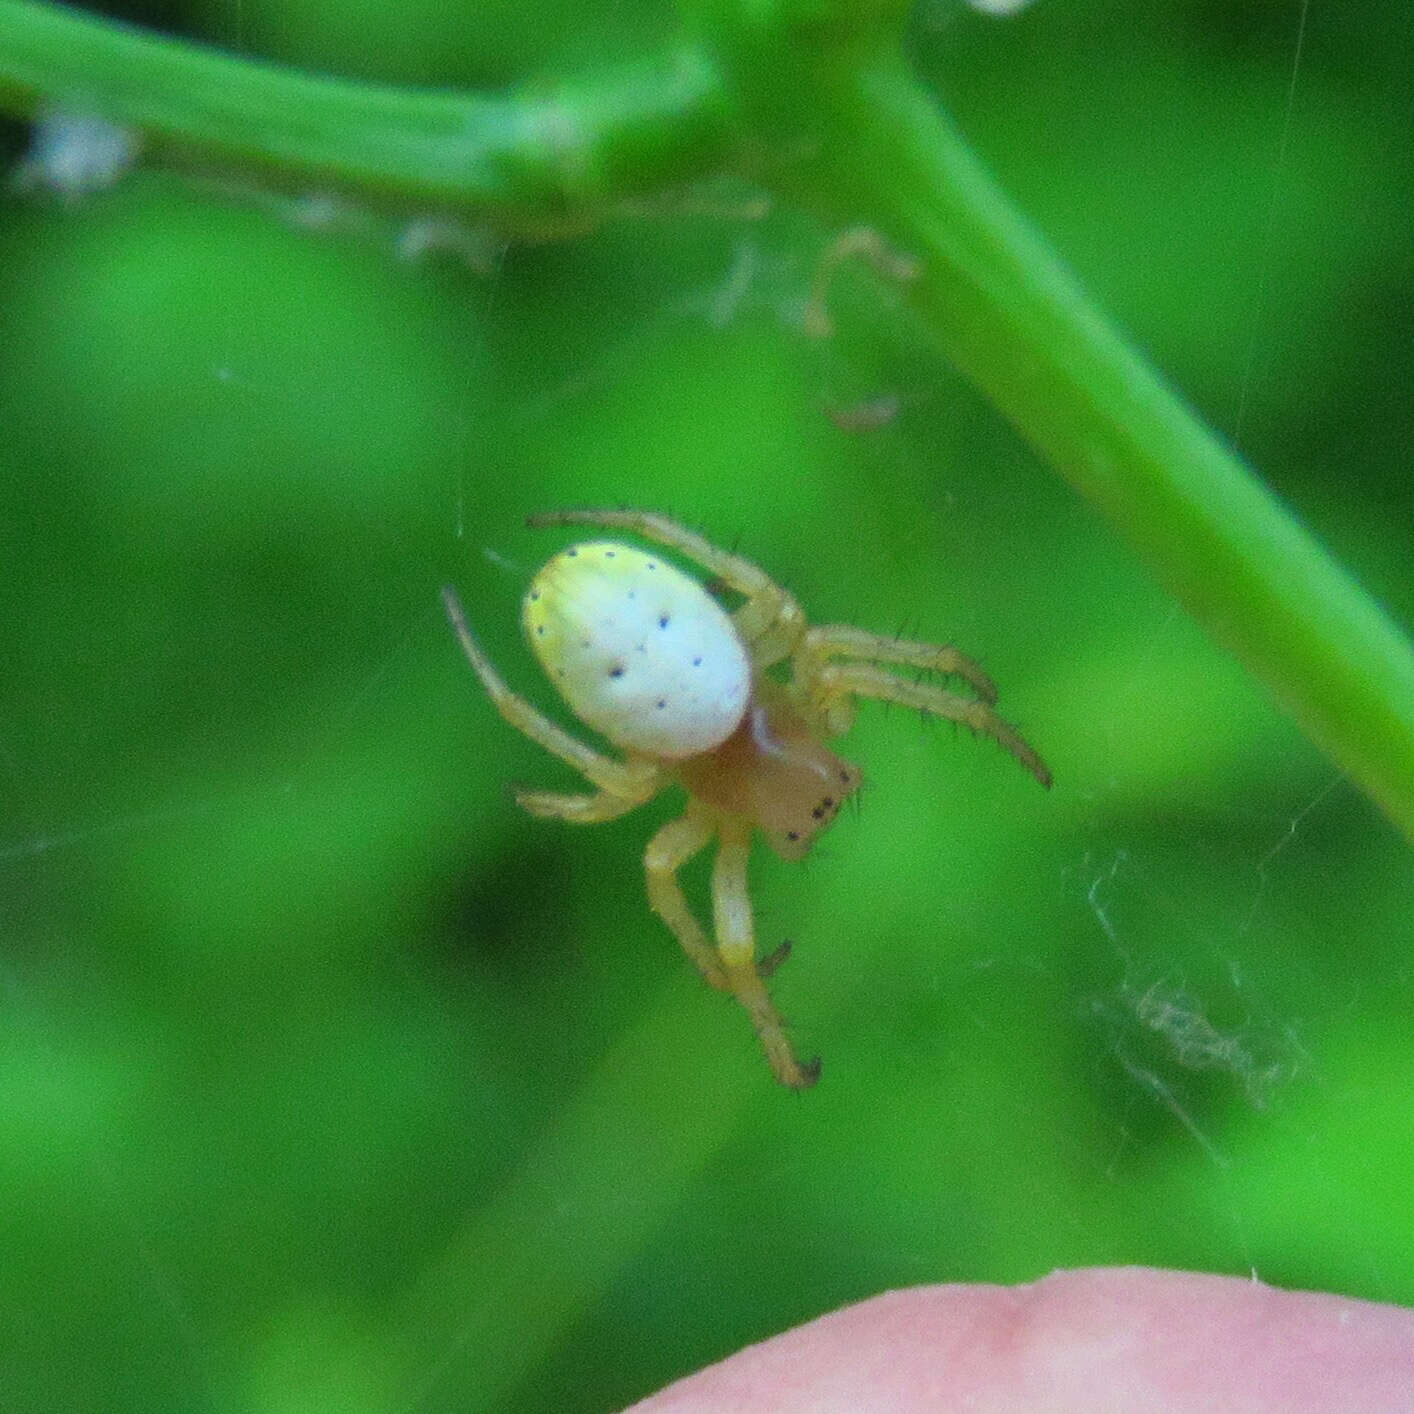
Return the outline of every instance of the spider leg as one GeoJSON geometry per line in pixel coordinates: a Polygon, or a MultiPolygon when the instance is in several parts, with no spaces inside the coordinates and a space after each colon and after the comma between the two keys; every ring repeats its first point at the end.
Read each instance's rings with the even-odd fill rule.
{"type": "Polygon", "coordinates": [[[793,666],[795,679],[808,682],[814,679],[833,657],[894,664],[964,678],[985,703],[994,704],[997,699],[997,690],[992,680],[978,664],[951,645],[938,645],[895,638],[844,625],[826,625],[808,628],[795,652],[793,666]]]}
{"type": "Polygon", "coordinates": [[[786,938],[772,952],[758,959],[756,966],[758,974],[763,980],[769,979],[790,956],[793,946],[790,940],[786,938]]]}
{"type": "Polygon", "coordinates": [[[717,577],[730,589],[744,596],[747,602],[733,613],[733,622],[750,649],[755,666],[762,669],[790,655],[805,628],[806,619],[796,599],[748,560],[715,546],[705,538],[661,514],[634,510],[582,509],[540,513],[527,518],[532,527],[572,524],[588,524],[626,530],[676,551],[717,577]]]}
{"type": "Polygon", "coordinates": [[[747,878],[747,866],[751,826],[728,820],[721,825],[721,844],[713,867],[712,890],[717,949],[732,993],[748,1012],[776,1079],[786,1086],[803,1090],[817,1081],[820,1068],[818,1058],[802,1065],[796,1059],[780,1017],[769,996],[755,961],[754,930],[747,878]]]}
{"type": "Polygon", "coordinates": [[[554,818],[577,824],[599,823],[615,819],[635,809],[646,800],[603,791],[592,794],[565,794],[517,789],[516,802],[531,815],[541,818],[554,818]]]}
{"type": "MultiPolygon", "coordinates": [[[[508,723],[586,777],[601,792],[626,803],[625,810],[642,803],[660,789],[664,778],[658,768],[648,761],[620,761],[604,755],[569,734],[508,687],[473,637],[458,597],[450,586],[443,586],[442,596],[447,615],[470,663],[499,713],[508,723]]],[[[545,813],[525,801],[544,801],[552,798],[531,792],[521,800],[532,813],[562,814],[553,805],[545,813]]],[[[612,813],[584,818],[612,819],[612,813]]]]}
{"type": "Polygon", "coordinates": [[[835,708],[855,695],[894,702],[970,726],[973,730],[991,736],[1045,787],[1051,786],[1051,773],[1039,756],[1014,727],[999,716],[989,703],[963,697],[931,684],[910,682],[877,667],[862,664],[828,665],[818,672],[812,691],[813,705],[824,714],[827,721],[836,721],[835,708]]]}
{"type": "Polygon", "coordinates": [[[646,848],[644,858],[647,891],[650,907],[667,925],[706,981],[718,990],[729,991],[731,987],[718,957],[704,931],[691,912],[676,877],[677,871],[711,841],[715,827],[709,816],[690,807],[684,815],[666,824],[653,835],[646,848]]]}

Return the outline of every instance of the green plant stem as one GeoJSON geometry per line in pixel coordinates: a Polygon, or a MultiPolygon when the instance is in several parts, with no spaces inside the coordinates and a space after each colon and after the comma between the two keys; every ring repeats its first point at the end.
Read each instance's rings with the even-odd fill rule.
{"type": "Polygon", "coordinates": [[[935,103],[900,62],[869,66],[838,85],[821,106],[814,157],[783,175],[796,197],[831,222],[866,223],[920,263],[909,295],[943,351],[986,394],[1043,456],[1123,534],[1151,570],[1213,636],[1237,656],[1320,746],[1414,839],[1414,655],[1406,638],[1365,593],[1098,313],[1066,270],[1005,199],[935,103]]]}
{"type": "Polygon", "coordinates": [[[0,106],[24,118],[53,106],[89,113],[137,130],[148,156],[261,169],[279,182],[326,183],[482,216],[507,233],[539,237],[588,224],[606,205],[721,166],[728,159],[730,134],[721,82],[700,48],[687,46],[595,74],[586,80],[495,97],[406,89],[312,75],[171,40],[96,17],[21,0],[0,0],[0,106]]]}
{"type": "Polygon", "coordinates": [[[1319,745],[1414,839],[1414,652],[1394,625],[1108,324],[988,178],[931,97],[896,56],[900,4],[857,0],[698,0],[690,15],[701,42],[555,88],[492,98],[400,90],[315,77],[210,52],[23,0],[0,0],[0,104],[22,115],[59,103],[139,128],[150,146],[209,160],[243,162],[300,182],[328,181],[477,212],[505,231],[541,236],[586,224],[617,200],[730,168],[749,169],[832,224],[869,225],[921,264],[911,298],[941,349],[1123,536],[1192,615],[1255,674],[1319,745]]]}

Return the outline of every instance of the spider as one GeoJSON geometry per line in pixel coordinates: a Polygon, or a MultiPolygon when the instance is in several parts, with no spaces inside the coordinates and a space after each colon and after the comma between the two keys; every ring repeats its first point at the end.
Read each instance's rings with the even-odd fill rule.
{"type": "Polygon", "coordinates": [[[795,1089],[815,1084],[820,1061],[798,1062],[764,982],[789,953],[790,943],[757,960],[747,870],[750,839],[758,828],[778,855],[800,860],[861,783],[860,771],[822,743],[851,727],[858,697],[898,703],[969,726],[992,737],[1045,787],[1052,777],[1037,753],[994,709],[997,689],[981,668],[953,647],[901,640],[842,625],[809,626],[797,601],[755,565],[657,513],[632,510],[570,510],[530,516],[530,526],[591,525],[631,533],[694,562],[744,602],[730,613],[704,585],[654,553],[612,539],[573,544],[549,560],[534,577],[522,605],[523,628],[545,671],[576,716],[622,752],[621,760],[581,742],[508,688],[475,639],[454,590],[443,587],[445,608],[470,664],[504,720],[587,778],[593,794],[517,791],[517,801],[532,815],[586,824],[614,819],[644,804],[675,783],[687,792],[686,810],[651,836],[644,855],[648,901],[710,985],[735,997],[748,1012],[776,1080],[795,1089]],[[718,846],[711,878],[713,935],[693,916],[676,877],[679,869],[716,839],[718,846]],[[881,664],[961,678],[973,695],[901,677],[881,664]]]}

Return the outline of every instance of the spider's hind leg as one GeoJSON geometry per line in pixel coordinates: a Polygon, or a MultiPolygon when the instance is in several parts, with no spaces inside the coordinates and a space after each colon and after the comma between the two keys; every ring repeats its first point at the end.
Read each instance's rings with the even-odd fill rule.
{"type": "Polygon", "coordinates": [[[586,822],[613,818],[620,813],[599,797],[607,796],[625,802],[625,811],[648,800],[663,786],[663,774],[657,766],[644,759],[617,760],[598,752],[557,725],[505,683],[473,635],[458,596],[449,584],[441,589],[445,609],[467,659],[504,721],[579,772],[600,791],[598,797],[557,797],[548,793],[526,792],[517,797],[533,815],[554,815],[586,822]],[[567,800],[579,802],[595,801],[593,808],[581,803],[561,807],[554,802],[567,800]]]}
{"type": "Polygon", "coordinates": [[[644,800],[604,790],[593,794],[567,794],[519,789],[515,793],[516,803],[534,817],[558,819],[577,824],[601,823],[613,820],[637,808],[644,800]]]}
{"type": "Polygon", "coordinates": [[[757,973],[764,980],[769,979],[789,957],[793,946],[789,939],[782,941],[772,952],[760,958],[756,964],[757,973]]]}

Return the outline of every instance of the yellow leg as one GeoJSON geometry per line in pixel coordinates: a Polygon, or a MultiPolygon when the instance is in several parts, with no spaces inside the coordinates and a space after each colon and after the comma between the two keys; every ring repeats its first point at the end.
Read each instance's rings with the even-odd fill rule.
{"type": "Polygon", "coordinates": [[[647,892],[650,906],[667,925],[706,981],[719,990],[731,990],[726,974],[707,936],[691,912],[676,878],[677,871],[709,843],[715,827],[707,815],[689,809],[687,813],[663,826],[649,841],[644,857],[647,892]]]}
{"type": "MultiPolygon", "coordinates": [[[[599,790],[629,803],[627,809],[648,799],[663,785],[662,771],[647,761],[622,762],[601,754],[569,734],[509,688],[474,639],[455,591],[449,586],[443,586],[442,596],[446,611],[467,658],[499,713],[509,724],[585,776],[599,790]]],[[[533,813],[543,813],[528,805],[533,813]]]]}
{"type": "Polygon", "coordinates": [[[972,660],[951,645],[938,645],[893,638],[842,625],[826,625],[808,629],[796,651],[793,667],[796,680],[810,684],[833,657],[894,664],[964,678],[985,703],[995,704],[998,691],[989,676],[972,660]]]}
{"type": "Polygon", "coordinates": [[[855,695],[893,702],[967,725],[975,731],[992,737],[1045,787],[1051,785],[1051,773],[1039,756],[1014,727],[999,716],[989,703],[960,696],[933,685],[908,682],[883,669],[866,665],[829,665],[819,671],[814,688],[812,705],[830,719],[835,705],[855,695]]]}
{"type": "Polygon", "coordinates": [[[603,791],[590,795],[566,794],[524,790],[516,791],[516,802],[531,815],[541,818],[554,818],[577,824],[600,823],[618,818],[643,804],[646,796],[642,799],[622,796],[603,791]]]}
{"type": "Polygon", "coordinates": [[[722,549],[669,518],[658,513],[629,510],[580,509],[543,513],[527,518],[532,527],[571,524],[588,524],[626,530],[676,551],[694,561],[748,601],[733,614],[733,621],[740,635],[751,647],[754,666],[759,670],[791,655],[805,627],[804,615],[795,599],[750,561],[722,549]]]}
{"type": "Polygon", "coordinates": [[[747,878],[747,866],[751,826],[730,821],[721,827],[721,842],[713,870],[712,887],[717,948],[732,992],[748,1012],[776,1079],[791,1088],[807,1088],[817,1081],[820,1069],[818,1058],[802,1065],[797,1061],[780,1017],[761,978],[755,959],[754,933],[747,878]]]}

